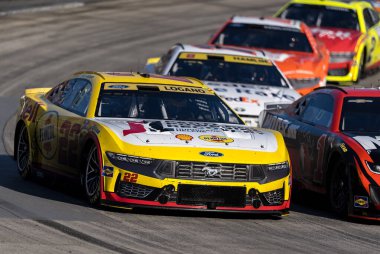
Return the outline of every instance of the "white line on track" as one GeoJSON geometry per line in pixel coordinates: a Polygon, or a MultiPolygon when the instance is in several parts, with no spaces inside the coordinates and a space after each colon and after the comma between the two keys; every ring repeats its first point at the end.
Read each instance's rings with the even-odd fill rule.
{"type": "Polygon", "coordinates": [[[19,14],[32,13],[43,12],[60,10],[64,9],[77,8],[82,7],[86,4],[82,2],[73,2],[71,3],[61,4],[45,6],[28,8],[15,10],[6,11],[0,12],[0,16],[7,16],[19,14]]]}

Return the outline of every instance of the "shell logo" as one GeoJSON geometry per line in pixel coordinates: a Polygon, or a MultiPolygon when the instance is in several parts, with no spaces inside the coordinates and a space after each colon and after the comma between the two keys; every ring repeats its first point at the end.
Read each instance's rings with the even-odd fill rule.
{"type": "Polygon", "coordinates": [[[175,136],[177,139],[185,141],[190,141],[194,138],[190,135],[186,134],[179,134],[175,136]]]}

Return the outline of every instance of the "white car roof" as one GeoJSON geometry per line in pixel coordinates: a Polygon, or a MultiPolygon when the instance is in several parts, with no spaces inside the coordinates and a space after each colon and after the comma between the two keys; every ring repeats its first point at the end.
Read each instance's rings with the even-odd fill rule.
{"type": "Polygon", "coordinates": [[[178,44],[176,45],[180,47],[180,52],[187,52],[211,54],[220,54],[231,55],[246,56],[250,57],[254,56],[270,60],[269,58],[265,57],[265,55],[262,51],[252,50],[238,49],[218,48],[214,46],[204,45],[197,46],[185,44],[178,44]]]}
{"type": "Polygon", "coordinates": [[[262,25],[275,26],[280,27],[291,28],[299,30],[301,29],[301,23],[300,21],[283,19],[268,17],[269,18],[261,17],[262,18],[254,17],[240,16],[237,16],[233,17],[231,22],[234,23],[251,24],[262,25]]]}

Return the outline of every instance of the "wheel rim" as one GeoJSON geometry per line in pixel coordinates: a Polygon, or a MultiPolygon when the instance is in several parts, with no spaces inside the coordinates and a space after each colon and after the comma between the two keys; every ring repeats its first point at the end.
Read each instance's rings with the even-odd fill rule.
{"type": "Polygon", "coordinates": [[[29,140],[27,131],[25,126],[23,126],[21,131],[19,137],[17,148],[17,164],[19,172],[22,173],[28,170],[29,164],[29,140]]]}
{"type": "Polygon", "coordinates": [[[332,203],[335,209],[341,212],[342,212],[344,208],[346,205],[348,198],[348,185],[347,178],[345,172],[345,168],[344,164],[340,163],[336,171],[332,180],[332,189],[331,191],[332,203]]]}
{"type": "Polygon", "coordinates": [[[92,196],[96,194],[96,193],[99,189],[100,177],[100,167],[98,159],[97,148],[93,147],[90,151],[88,156],[86,170],[85,181],[85,185],[86,191],[88,196],[92,196]]]}

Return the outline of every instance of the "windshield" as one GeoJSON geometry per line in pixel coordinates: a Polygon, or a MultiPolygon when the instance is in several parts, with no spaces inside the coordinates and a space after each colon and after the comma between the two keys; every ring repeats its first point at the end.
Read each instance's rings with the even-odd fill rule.
{"type": "Polygon", "coordinates": [[[360,30],[357,15],[355,11],[350,9],[326,6],[311,5],[305,4],[293,4],[288,7],[281,15],[282,18],[293,19],[302,21],[308,25],[308,26],[321,27],[341,28],[345,29],[360,30]]]}
{"type": "Polygon", "coordinates": [[[143,119],[168,120],[196,121],[238,124],[244,124],[216,95],[193,94],[187,93],[136,90],[134,91],[110,91],[102,90],[97,108],[97,117],[104,117],[126,118],[143,119]]]}
{"type": "Polygon", "coordinates": [[[304,52],[312,53],[312,48],[305,34],[295,29],[272,26],[268,26],[248,24],[231,23],[222,31],[213,43],[223,45],[229,45],[246,47],[265,48],[304,52]]]}
{"type": "Polygon", "coordinates": [[[182,53],[173,65],[168,75],[177,76],[185,76],[194,77],[201,80],[208,81],[213,81],[239,83],[283,87],[288,87],[286,82],[276,67],[268,60],[261,58],[251,58],[253,59],[258,59],[263,62],[251,61],[249,57],[235,57],[239,59],[249,59],[241,62],[229,60],[229,58],[233,58],[233,56],[212,56],[204,54],[200,54],[182,53]]]}
{"type": "Polygon", "coordinates": [[[357,97],[349,97],[344,99],[343,109],[342,113],[341,122],[341,131],[360,132],[380,132],[380,98],[368,97],[359,98],[357,97]]]}

